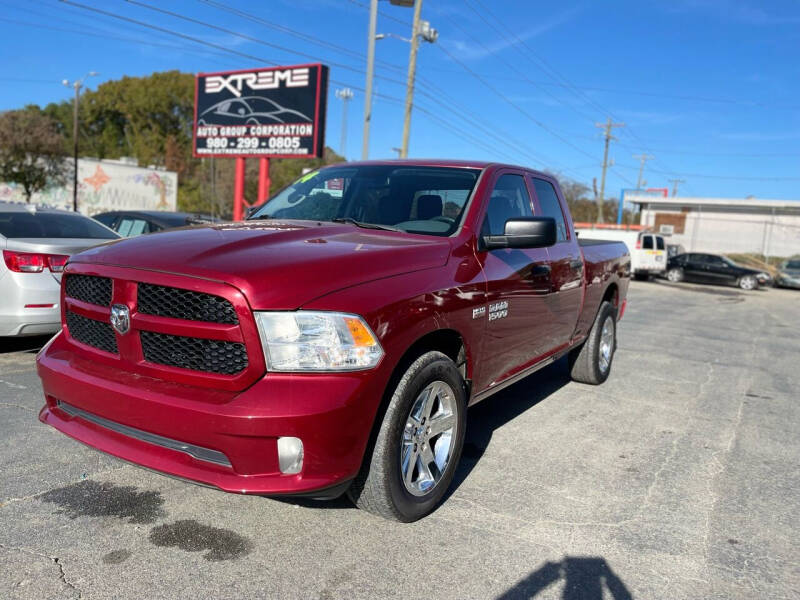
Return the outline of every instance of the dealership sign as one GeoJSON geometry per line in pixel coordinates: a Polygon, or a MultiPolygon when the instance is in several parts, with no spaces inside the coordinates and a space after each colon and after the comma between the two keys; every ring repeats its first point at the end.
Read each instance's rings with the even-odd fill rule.
{"type": "Polygon", "coordinates": [[[318,64],[211,73],[201,73],[196,76],[195,112],[193,139],[194,156],[287,158],[292,157],[321,157],[323,153],[328,73],[328,67],[318,64]]]}

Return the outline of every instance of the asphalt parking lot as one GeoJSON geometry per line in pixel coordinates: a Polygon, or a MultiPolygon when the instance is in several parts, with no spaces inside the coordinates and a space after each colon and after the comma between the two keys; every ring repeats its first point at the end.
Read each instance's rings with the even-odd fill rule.
{"type": "Polygon", "coordinates": [[[0,598],[591,598],[796,598],[800,596],[800,359],[800,294],[786,289],[751,292],[704,286],[633,282],[629,308],[619,330],[619,348],[610,380],[599,388],[569,382],[562,361],[471,409],[464,456],[451,497],[434,514],[412,525],[390,523],[354,509],[346,502],[283,501],[225,494],[147,472],[92,451],[37,422],[42,400],[34,365],[38,340],[5,343],[0,350],[0,598]]]}

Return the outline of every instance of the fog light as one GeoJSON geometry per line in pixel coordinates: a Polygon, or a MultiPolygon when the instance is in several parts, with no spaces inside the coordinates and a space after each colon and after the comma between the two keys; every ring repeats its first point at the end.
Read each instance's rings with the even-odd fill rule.
{"type": "Polygon", "coordinates": [[[279,468],[282,473],[287,474],[297,474],[302,470],[303,462],[303,443],[299,438],[293,437],[279,437],[278,442],[279,468]]]}

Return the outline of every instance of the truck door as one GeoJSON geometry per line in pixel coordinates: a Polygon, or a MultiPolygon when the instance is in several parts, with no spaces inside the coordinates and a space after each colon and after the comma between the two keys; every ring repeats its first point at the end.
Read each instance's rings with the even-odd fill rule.
{"type": "Polygon", "coordinates": [[[568,343],[574,334],[578,321],[584,290],[582,285],[584,264],[582,254],[578,243],[567,224],[563,199],[558,197],[555,187],[549,181],[536,177],[530,178],[535,194],[537,215],[552,217],[556,220],[557,234],[557,243],[547,249],[550,262],[553,293],[547,296],[548,309],[553,318],[548,325],[548,350],[553,350],[568,343]]]}
{"type": "MultiPolygon", "coordinates": [[[[482,250],[480,245],[476,255],[483,268],[487,281],[487,304],[474,310],[473,318],[486,319],[486,332],[482,344],[482,361],[477,389],[484,389],[500,381],[546,352],[551,342],[547,335],[541,335],[542,329],[554,318],[549,309],[548,296],[552,292],[548,254],[546,248],[482,250]]],[[[533,216],[533,204],[523,174],[513,170],[503,169],[496,173],[488,199],[484,203],[480,235],[502,235],[507,219],[533,216]]]]}

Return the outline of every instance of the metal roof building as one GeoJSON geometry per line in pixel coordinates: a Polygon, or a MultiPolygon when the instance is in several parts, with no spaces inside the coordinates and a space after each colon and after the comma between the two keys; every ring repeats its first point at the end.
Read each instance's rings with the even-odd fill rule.
{"type": "Polygon", "coordinates": [[[625,201],[641,206],[641,224],[647,228],[670,236],[669,243],[682,245],[687,251],[722,253],[756,253],[768,256],[789,256],[800,254],[800,201],[749,199],[666,197],[630,193],[625,195],[625,201]]]}

